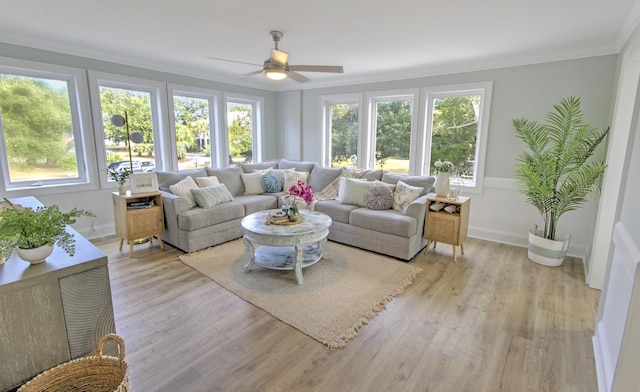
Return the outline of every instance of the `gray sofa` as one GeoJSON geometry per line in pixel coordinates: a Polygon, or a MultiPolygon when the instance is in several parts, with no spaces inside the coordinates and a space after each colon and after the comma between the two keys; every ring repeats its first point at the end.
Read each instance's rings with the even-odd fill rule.
{"type": "MultiPolygon", "coordinates": [[[[162,194],[165,217],[165,229],[162,235],[162,240],[186,252],[192,252],[242,237],[244,233],[240,223],[243,217],[254,212],[281,207],[281,197],[288,192],[245,194],[245,184],[250,174],[260,170],[272,170],[277,173],[287,169],[308,173],[307,183],[313,187],[314,193],[327,189],[329,184],[336,184],[339,178],[345,175],[343,169],[321,167],[315,163],[281,159],[277,161],[239,165],[227,168],[207,168],[177,172],[158,172],[158,184],[162,194]],[[209,208],[190,207],[186,199],[171,192],[170,187],[188,176],[194,178],[215,176],[220,183],[224,184],[233,197],[232,201],[221,203],[209,208]]],[[[426,244],[423,235],[426,195],[433,188],[434,177],[409,176],[384,172],[380,170],[359,172],[361,180],[378,181],[388,184],[395,184],[400,180],[409,185],[422,188],[419,197],[409,204],[405,213],[394,209],[376,210],[356,205],[346,204],[336,199],[318,200],[314,206],[315,210],[329,215],[333,221],[327,239],[405,260],[411,260],[426,244]]]]}

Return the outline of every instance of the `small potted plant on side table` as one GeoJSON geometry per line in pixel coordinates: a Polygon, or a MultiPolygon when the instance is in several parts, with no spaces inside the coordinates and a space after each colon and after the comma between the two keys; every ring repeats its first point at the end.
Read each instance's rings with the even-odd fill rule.
{"type": "Polygon", "coordinates": [[[14,206],[14,208],[5,208],[0,211],[0,245],[1,257],[8,259],[14,247],[19,257],[34,264],[43,262],[53,251],[54,244],[58,246],[73,257],[75,250],[75,240],[72,234],[66,231],[66,225],[76,223],[75,217],[88,216],[95,217],[94,213],[74,208],[68,213],[61,212],[57,204],[49,207],[39,207],[35,209],[14,206]]]}
{"type": "Polygon", "coordinates": [[[120,171],[116,171],[111,169],[107,169],[108,175],[119,184],[119,194],[123,195],[126,194],[126,187],[125,183],[132,173],[132,171],[127,168],[123,169],[125,170],[120,171]]]}

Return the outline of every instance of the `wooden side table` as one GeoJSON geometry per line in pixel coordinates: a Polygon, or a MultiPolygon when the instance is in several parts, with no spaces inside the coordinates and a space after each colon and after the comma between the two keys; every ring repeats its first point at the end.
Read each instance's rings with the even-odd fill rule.
{"type": "Polygon", "coordinates": [[[116,233],[120,238],[119,250],[121,251],[125,239],[129,244],[129,257],[132,257],[134,241],[141,239],[147,239],[151,242],[154,234],[157,238],[161,249],[163,249],[163,243],[161,237],[164,228],[162,196],[160,192],[152,192],[131,194],[129,190],[124,196],[114,191],[112,195],[113,203],[116,233]]]}
{"type": "Polygon", "coordinates": [[[457,262],[456,246],[460,246],[461,254],[464,254],[464,250],[463,243],[467,236],[470,205],[470,197],[460,197],[456,200],[451,200],[445,197],[438,197],[434,194],[429,194],[427,198],[426,209],[424,237],[428,242],[425,251],[426,255],[432,242],[436,247],[437,242],[441,242],[453,245],[453,261],[457,262]],[[442,203],[448,206],[452,206],[459,207],[457,212],[449,213],[443,208],[438,211],[431,210],[431,206],[435,203],[442,203]]]}

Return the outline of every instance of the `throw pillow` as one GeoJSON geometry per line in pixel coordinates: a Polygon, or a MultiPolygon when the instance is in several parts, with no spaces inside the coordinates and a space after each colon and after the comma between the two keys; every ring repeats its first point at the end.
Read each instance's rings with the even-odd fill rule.
{"type": "Polygon", "coordinates": [[[362,179],[357,179],[341,177],[338,192],[338,200],[343,204],[347,204],[356,205],[361,207],[365,207],[364,194],[375,184],[362,179]]]}
{"type": "Polygon", "coordinates": [[[191,194],[191,189],[197,189],[198,186],[191,176],[187,176],[182,180],[171,186],[169,188],[172,193],[185,199],[186,199],[189,208],[194,208],[197,204],[192,193],[191,194]]]}
{"type": "Polygon", "coordinates": [[[203,208],[210,208],[216,205],[227,202],[233,201],[233,197],[224,184],[217,185],[201,188],[195,188],[190,190],[193,196],[198,205],[203,208]]]}
{"type": "Polygon", "coordinates": [[[297,186],[298,180],[300,180],[306,184],[308,179],[309,174],[308,172],[304,172],[285,170],[284,175],[284,180],[283,191],[288,193],[289,189],[293,186],[297,186]]]}
{"type": "Polygon", "coordinates": [[[264,193],[264,189],[263,189],[261,181],[262,177],[267,171],[257,171],[252,173],[244,174],[246,173],[241,174],[242,181],[244,185],[244,195],[256,195],[264,193]]]}
{"type": "Polygon", "coordinates": [[[209,176],[207,177],[196,177],[195,180],[197,184],[200,188],[202,188],[215,185],[219,185],[220,183],[217,177],[215,176],[209,176]]]}
{"type": "Polygon", "coordinates": [[[392,191],[388,187],[381,185],[377,185],[370,188],[364,195],[364,202],[367,208],[375,210],[382,210],[391,209],[393,205],[394,199],[394,195],[392,191]]]}
{"type": "Polygon", "coordinates": [[[262,188],[264,189],[264,192],[271,193],[276,193],[282,191],[282,182],[274,172],[269,172],[262,176],[261,181],[262,188]]]}
{"type": "Polygon", "coordinates": [[[411,186],[399,180],[396,185],[396,189],[394,193],[393,209],[401,212],[405,214],[410,204],[414,201],[420,196],[423,189],[422,187],[417,187],[411,186]]]}

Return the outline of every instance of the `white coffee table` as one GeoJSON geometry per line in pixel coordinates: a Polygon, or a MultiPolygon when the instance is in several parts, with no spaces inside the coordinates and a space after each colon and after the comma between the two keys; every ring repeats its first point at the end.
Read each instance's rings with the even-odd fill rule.
{"type": "Polygon", "coordinates": [[[244,232],[243,240],[246,251],[250,258],[249,262],[244,266],[246,272],[250,271],[255,263],[268,269],[287,270],[295,270],[298,285],[303,283],[302,269],[312,265],[326,257],[324,246],[332,221],[330,217],[323,213],[306,210],[300,210],[303,220],[300,224],[288,225],[267,224],[267,215],[274,210],[268,210],[251,214],[245,217],[241,222],[244,232]],[[256,248],[254,244],[261,245],[256,248]]]}

